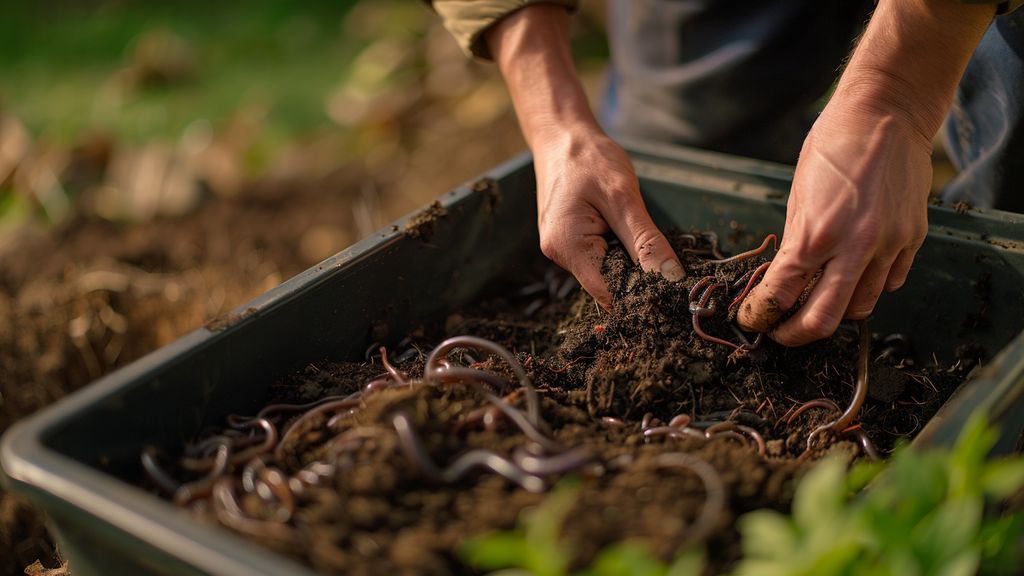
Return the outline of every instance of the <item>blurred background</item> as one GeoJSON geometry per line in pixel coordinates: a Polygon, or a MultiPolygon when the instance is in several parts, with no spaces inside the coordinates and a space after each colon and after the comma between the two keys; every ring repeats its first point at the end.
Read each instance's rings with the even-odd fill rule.
{"type": "MultiPolygon", "coordinates": [[[[524,149],[503,84],[492,65],[466,59],[424,3],[407,0],[205,1],[40,0],[5,4],[0,24],[0,430],[77,388],[222,314],[524,149]]],[[[36,512],[20,499],[0,492],[0,574],[69,574],[36,512]]],[[[588,90],[598,93],[607,56],[603,2],[587,2],[574,21],[574,50],[588,90]]]]}

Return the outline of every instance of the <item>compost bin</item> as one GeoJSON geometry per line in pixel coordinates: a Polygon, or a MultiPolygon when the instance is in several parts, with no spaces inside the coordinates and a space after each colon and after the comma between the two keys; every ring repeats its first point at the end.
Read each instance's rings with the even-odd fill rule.
{"type": "MultiPolygon", "coordinates": [[[[253,413],[266,402],[272,381],[318,358],[361,360],[369,343],[381,339],[381,326],[393,339],[424,319],[437,319],[467,303],[504,270],[539,261],[533,169],[529,155],[516,158],[470,184],[443,195],[426,213],[413,215],[304,272],[244,306],[13,426],[3,438],[0,459],[9,488],[27,494],[45,512],[76,574],[312,574],[310,569],[197,519],[133,484],[141,475],[138,456],[146,444],[172,448],[230,413],[253,413]]],[[[1014,214],[931,206],[929,234],[903,290],[881,299],[872,322],[874,330],[911,333],[916,340],[917,362],[949,362],[962,344],[980,347],[991,361],[979,369],[920,435],[921,442],[949,443],[972,410],[983,409],[1002,426],[998,450],[1012,451],[1024,428],[1024,261],[1024,218],[1014,214]]],[[[752,239],[782,230],[792,168],[677,147],[628,145],[650,213],[661,227],[715,230],[728,250],[745,249],[752,239]]]]}

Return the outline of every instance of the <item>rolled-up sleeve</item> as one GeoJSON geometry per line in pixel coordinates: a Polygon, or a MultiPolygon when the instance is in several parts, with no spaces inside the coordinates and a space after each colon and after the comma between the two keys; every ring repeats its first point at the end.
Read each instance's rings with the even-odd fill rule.
{"type": "Polygon", "coordinates": [[[573,12],[578,7],[578,0],[427,0],[442,19],[444,26],[454,37],[460,46],[467,54],[490,60],[491,56],[483,37],[484,31],[511,13],[531,4],[545,3],[560,5],[573,12]]]}

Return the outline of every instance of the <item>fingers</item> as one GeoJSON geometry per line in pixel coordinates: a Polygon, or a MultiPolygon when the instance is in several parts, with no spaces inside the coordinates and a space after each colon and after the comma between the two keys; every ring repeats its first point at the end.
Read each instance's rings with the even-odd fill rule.
{"type": "Polygon", "coordinates": [[[878,257],[867,266],[859,280],[845,311],[844,318],[857,320],[869,318],[887,282],[887,278],[899,253],[888,256],[878,257]]]}
{"type": "Polygon", "coordinates": [[[573,275],[584,289],[593,297],[602,308],[610,309],[612,297],[601,274],[602,264],[608,243],[599,235],[556,235],[542,236],[541,250],[546,256],[573,275]]]}
{"type": "Polygon", "coordinates": [[[884,287],[885,291],[891,292],[899,289],[905,283],[915,256],[920,244],[919,243],[901,251],[889,271],[884,287]]]}
{"type": "Polygon", "coordinates": [[[748,331],[767,332],[775,325],[785,312],[794,305],[823,262],[795,256],[795,252],[786,246],[785,242],[760,283],[752,289],[750,293],[740,306],[737,319],[741,327],[748,331]]]}
{"type": "Polygon", "coordinates": [[[769,334],[772,339],[786,346],[799,346],[831,336],[841,322],[858,286],[856,279],[861,278],[868,266],[857,262],[836,258],[826,264],[822,275],[813,288],[807,300],[793,316],[781,324],[769,334]]]}
{"type": "Polygon", "coordinates": [[[670,244],[649,216],[638,190],[621,194],[625,199],[622,205],[605,211],[609,226],[624,245],[633,260],[639,263],[642,269],[661,273],[668,281],[678,281],[684,279],[686,274],[670,244]]]}

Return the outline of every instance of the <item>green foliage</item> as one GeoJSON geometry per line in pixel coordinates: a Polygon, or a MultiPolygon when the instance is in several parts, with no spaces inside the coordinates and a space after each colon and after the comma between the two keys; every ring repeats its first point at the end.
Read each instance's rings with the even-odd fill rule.
{"type": "MultiPolygon", "coordinates": [[[[537,507],[523,512],[519,525],[515,531],[494,533],[467,540],[459,549],[460,556],[470,565],[483,570],[501,570],[493,575],[567,576],[570,572],[572,543],[560,537],[561,527],[577,499],[579,487],[575,481],[564,481],[537,507]]],[[[695,576],[701,574],[704,563],[703,552],[699,550],[684,550],[671,565],[667,566],[651,554],[642,544],[626,541],[605,548],[585,570],[573,573],[577,576],[695,576]]]]}
{"type": "MultiPolygon", "coordinates": [[[[795,493],[791,516],[764,509],[746,514],[739,521],[744,556],[732,576],[905,576],[965,576],[976,573],[1015,574],[1020,571],[1024,538],[1024,511],[986,514],[986,503],[1002,501],[1024,488],[1024,458],[986,460],[997,434],[978,416],[969,422],[953,450],[912,451],[903,447],[887,464],[861,463],[849,471],[841,460],[824,460],[803,478],[795,493]]],[[[575,484],[560,485],[539,507],[524,514],[520,527],[516,531],[487,535],[468,542],[461,550],[463,558],[473,566],[487,570],[508,569],[502,575],[566,576],[569,572],[571,542],[559,541],[559,529],[574,504],[578,489],[575,484]]],[[[702,550],[687,549],[668,567],[639,543],[626,541],[607,547],[579,576],[681,576],[702,574],[705,564],[702,550]]]]}
{"type": "Polygon", "coordinates": [[[1024,486],[1024,459],[985,460],[995,440],[995,433],[976,417],[967,426],[952,452],[899,450],[870,490],[851,496],[878,475],[878,465],[858,466],[847,474],[841,461],[823,461],[802,480],[795,494],[792,517],[771,511],[756,511],[740,518],[744,557],[736,570],[736,576],[861,575],[927,575],[956,576],[978,573],[1016,573],[1021,559],[1018,547],[1024,534],[1024,513],[985,515],[986,501],[1005,499],[1024,486]]]}

